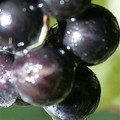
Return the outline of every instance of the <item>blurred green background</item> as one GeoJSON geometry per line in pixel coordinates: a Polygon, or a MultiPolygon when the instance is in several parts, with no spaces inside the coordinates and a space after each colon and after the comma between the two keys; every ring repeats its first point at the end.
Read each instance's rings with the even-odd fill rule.
{"type": "MultiPolygon", "coordinates": [[[[116,52],[105,62],[99,65],[92,67],[90,67],[96,74],[100,81],[102,89],[102,94],[100,103],[98,108],[95,113],[90,116],[89,116],[88,120],[120,120],[120,46],[119,46],[116,52]]],[[[42,108],[31,106],[23,107],[14,105],[10,107],[5,109],[0,109],[0,120],[52,120],[50,117],[42,108]]],[[[117,18],[120,25],[120,0],[93,0],[93,3],[96,3],[101,5],[109,9],[117,18]]],[[[53,25],[55,21],[53,19],[52,23],[53,25]]]]}

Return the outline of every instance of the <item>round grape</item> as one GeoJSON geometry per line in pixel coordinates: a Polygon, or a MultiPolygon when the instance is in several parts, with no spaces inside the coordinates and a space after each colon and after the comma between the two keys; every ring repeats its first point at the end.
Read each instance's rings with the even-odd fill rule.
{"type": "Polygon", "coordinates": [[[15,78],[15,84],[21,97],[24,101],[34,105],[49,105],[55,103],[61,102],[69,93],[73,84],[74,69],[73,68],[74,66],[72,60],[69,60],[69,56],[68,59],[65,55],[65,51],[59,50],[54,47],[51,45],[45,45],[38,48],[35,48],[28,52],[26,55],[17,57],[14,63],[13,67],[13,71],[15,78]]]}
{"type": "Polygon", "coordinates": [[[66,21],[67,22],[58,20],[58,27],[59,45],[60,43],[60,42],[66,46],[66,48],[72,50],[73,53],[83,61],[89,64],[98,64],[103,62],[106,60],[114,53],[118,46],[120,38],[120,31],[118,23],[116,17],[108,10],[98,5],[93,4],[78,18],[72,18],[66,21]]]}
{"type": "Polygon", "coordinates": [[[32,44],[39,35],[41,31],[41,29],[43,25],[43,14],[40,9],[37,8],[38,1],[36,0],[2,0],[0,3],[0,48],[5,49],[14,49],[21,50],[25,48],[27,46],[31,44],[32,44]]]}
{"type": "Polygon", "coordinates": [[[85,118],[89,115],[93,113],[96,109],[98,106],[100,99],[101,93],[101,89],[100,84],[97,78],[93,72],[88,68],[86,66],[80,65],[78,65],[76,70],[75,83],[73,87],[71,92],[64,101],[58,104],[53,105],[49,106],[45,106],[44,109],[54,118],[56,118],[56,120],[79,120],[85,118]]]}

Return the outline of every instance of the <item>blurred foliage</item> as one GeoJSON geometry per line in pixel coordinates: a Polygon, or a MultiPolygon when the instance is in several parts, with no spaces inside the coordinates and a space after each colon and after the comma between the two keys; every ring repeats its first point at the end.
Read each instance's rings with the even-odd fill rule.
{"type": "MultiPolygon", "coordinates": [[[[120,46],[119,46],[116,52],[105,62],[99,65],[92,67],[90,67],[96,74],[100,81],[102,89],[102,95],[100,103],[98,108],[96,112],[87,119],[92,120],[120,120],[120,62],[120,46]]],[[[25,119],[32,120],[51,120],[50,116],[41,108],[32,106],[23,107],[14,105],[9,108],[4,109],[0,109],[0,120],[27,120],[25,119]]],[[[93,0],[93,3],[96,3],[101,5],[105,7],[111,11],[117,18],[120,24],[120,0],[93,0]]],[[[52,18],[51,23],[52,26],[56,21],[56,20],[52,18]]]]}
{"type": "MultiPolygon", "coordinates": [[[[102,88],[102,96],[101,101],[99,107],[99,109],[102,109],[107,107],[114,106],[114,105],[118,107],[119,110],[120,108],[120,103],[118,102],[120,99],[120,85],[119,87],[120,83],[120,63],[119,65],[120,57],[120,46],[119,46],[115,53],[105,62],[101,64],[94,67],[93,68],[93,69],[97,75],[100,80],[102,88]]],[[[109,0],[103,1],[97,0],[93,0],[93,2],[98,2],[98,4],[100,4],[108,9],[116,16],[119,23],[120,25],[120,11],[119,7],[120,3],[120,0],[109,0]],[[103,2],[105,3],[102,3],[103,2]]]]}

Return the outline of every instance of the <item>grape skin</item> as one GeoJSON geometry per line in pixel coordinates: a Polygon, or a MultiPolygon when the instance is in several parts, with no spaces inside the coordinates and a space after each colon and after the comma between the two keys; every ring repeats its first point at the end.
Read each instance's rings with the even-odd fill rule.
{"type": "Polygon", "coordinates": [[[38,3],[37,0],[36,1],[32,0],[28,1],[29,0],[2,0],[0,3],[0,39],[1,37],[0,44],[0,48],[3,49],[21,50],[23,50],[27,46],[31,44],[33,43],[31,42],[35,42],[35,39],[38,38],[41,31],[41,29],[43,25],[43,14],[41,10],[36,8],[38,3]]]}
{"type": "Polygon", "coordinates": [[[15,77],[12,76],[11,69],[12,66],[14,61],[14,55],[6,51],[0,51],[0,108],[4,108],[9,107],[14,103],[17,97],[17,91],[13,82],[13,78],[15,77]]]}
{"type": "Polygon", "coordinates": [[[58,21],[58,40],[59,38],[58,44],[60,44],[60,43],[66,46],[66,48],[70,49],[79,59],[86,63],[94,65],[99,64],[105,61],[114,53],[117,48],[119,44],[120,36],[120,30],[118,22],[115,16],[108,10],[103,7],[98,5],[92,4],[82,15],[77,18],[72,18],[68,20],[64,21],[58,21]]]}
{"type": "Polygon", "coordinates": [[[73,78],[74,72],[73,67],[74,67],[71,61],[68,61],[70,60],[59,53],[51,44],[50,46],[46,45],[48,46],[44,46],[37,48],[31,50],[33,51],[29,51],[26,55],[18,57],[16,59],[13,66],[13,73],[15,77],[15,84],[21,97],[24,101],[34,105],[49,105],[55,103],[61,102],[69,93],[73,84],[73,78]]]}
{"type": "Polygon", "coordinates": [[[91,0],[39,0],[39,6],[45,13],[51,15],[49,16],[53,16],[57,18],[58,19],[65,19],[63,20],[70,18],[75,17],[79,14],[83,13],[83,11],[84,11],[90,6],[91,2],[91,0]]]}
{"type": "Polygon", "coordinates": [[[93,113],[97,108],[100,100],[101,92],[101,87],[97,77],[95,75],[90,69],[85,66],[81,65],[78,65],[76,70],[74,87],[73,87],[71,92],[66,98],[63,102],[49,106],[45,106],[44,108],[51,116],[57,120],[79,120],[84,118],[84,119],[89,115],[93,113]]]}

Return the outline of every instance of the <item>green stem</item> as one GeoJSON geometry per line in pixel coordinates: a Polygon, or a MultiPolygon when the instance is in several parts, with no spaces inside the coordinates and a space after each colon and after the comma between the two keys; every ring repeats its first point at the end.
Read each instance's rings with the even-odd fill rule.
{"type": "Polygon", "coordinates": [[[48,31],[49,27],[49,17],[46,15],[44,15],[43,18],[43,26],[42,26],[40,34],[38,38],[38,41],[32,45],[29,46],[21,52],[22,51],[18,51],[15,53],[17,56],[21,56],[28,53],[28,51],[32,51],[31,50],[40,46],[43,44],[44,44],[48,31]]]}

